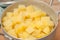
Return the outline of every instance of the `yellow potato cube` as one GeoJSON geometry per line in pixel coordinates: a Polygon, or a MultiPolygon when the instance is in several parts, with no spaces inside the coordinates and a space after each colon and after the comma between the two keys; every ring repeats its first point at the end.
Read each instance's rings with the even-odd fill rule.
{"type": "Polygon", "coordinates": [[[25,21],[25,15],[22,13],[21,13],[17,16],[17,20],[21,20],[19,21],[23,22],[25,21]]]}
{"type": "Polygon", "coordinates": [[[53,21],[50,21],[49,24],[49,26],[54,27],[54,25],[53,21]]]}
{"type": "Polygon", "coordinates": [[[20,11],[19,12],[17,8],[16,7],[13,11],[13,15],[15,16],[19,15],[20,11]]]}
{"type": "Polygon", "coordinates": [[[44,33],[49,34],[50,32],[51,31],[49,27],[45,27],[43,31],[44,33]]]}
{"type": "Polygon", "coordinates": [[[26,32],[31,33],[35,30],[34,29],[33,27],[28,27],[27,29],[26,27],[26,32]]]}
{"type": "Polygon", "coordinates": [[[46,16],[47,17],[42,17],[41,20],[43,22],[44,26],[54,26],[54,24],[52,20],[51,21],[50,17],[46,16]]]}
{"type": "Polygon", "coordinates": [[[4,21],[8,20],[8,17],[4,16],[6,17],[3,17],[2,21],[4,22],[4,21]]]}
{"type": "Polygon", "coordinates": [[[44,34],[43,32],[41,33],[34,37],[38,38],[41,38],[46,36],[46,34],[44,34]]]}
{"type": "Polygon", "coordinates": [[[29,38],[25,38],[22,40],[35,40],[37,39],[32,36],[27,37],[29,38]]]}
{"type": "Polygon", "coordinates": [[[18,11],[23,12],[21,11],[26,11],[26,9],[25,5],[19,5],[18,7],[18,11]]]}
{"type": "Polygon", "coordinates": [[[32,34],[32,36],[34,36],[35,37],[40,36],[41,30],[39,30],[37,29],[36,31],[36,28],[32,34]]]}
{"type": "Polygon", "coordinates": [[[27,25],[27,27],[30,26],[34,27],[34,24],[32,23],[32,19],[28,19],[25,21],[25,25],[27,25]]]}
{"type": "Polygon", "coordinates": [[[15,26],[15,30],[17,34],[23,32],[24,32],[26,27],[24,25],[20,24],[16,24],[15,26]]]}
{"type": "Polygon", "coordinates": [[[32,18],[34,22],[35,21],[38,21],[42,18],[38,17],[34,17],[36,18],[32,18]]]}
{"type": "Polygon", "coordinates": [[[51,31],[54,27],[54,23],[51,21],[49,25],[51,31]]]}
{"type": "Polygon", "coordinates": [[[8,33],[10,35],[16,38],[17,38],[17,33],[16,35],[14,28],[13,30],[9,30],[8,33]]]}
{"type": "Polygon", "coordinates": [[[10,27],[12,26],[12,21],[9,19],[3,22],[4,27],[5,26],[10,27]]]}
{"type": "Polygon", "coordinates": [[[29,12],[25,12],[24,15],[28,17],[30,17],[31,14],[33,14],[29,12]]]}
{"type": "Polygon", "coordinates": [[[33,17],[36,18],[34,17],[39,17],[40,15],[40,10],[38,11],[36,11],[31,14],[32,19],[33,17]]]}
{"type": "Polygon", "coordinates": [[[31,14],[31,17],[37,17],[46,16],[46,13],[44,13],[40,10],[37,10],[31,14]]]}
{"type": "Polygon", "coordinates": [[[12,20],[13,24],[20,23],[24,21],[22,17],[21,15],[21,17],[17,16],[13,17],[12,16],[12,20]]]}
{"type": "Polygon", "coordinates": [[[19,38],[27,38],[31,35],[29,33],[25,32],[19,34],[19,38]]]}
{"type": "Polygon", "coordinates": [[[41,16],[41,21],[50,21],[51,20],[50,17],[46,16],[42,17],[41,16]]]}
{"type": "Polygon", "coordinates": [[[17,17],[12,17],[11,20],[12,20],[12,24],[14,24],[15,25],[17,21],[17,17]]]}
{"type": "Polygon", "coordinates": [[[26,7],[27,11],[27,12],[31,12],[35,11],[35,7],[31,5],[30,5],[26,7]]]}
{"type": "Polygon", "coordinates": [[[39,29],[44,29],[45,27],[42,21],[40,20],[36,20],[38,21],[35,21],[36,28],[39,29]]]}

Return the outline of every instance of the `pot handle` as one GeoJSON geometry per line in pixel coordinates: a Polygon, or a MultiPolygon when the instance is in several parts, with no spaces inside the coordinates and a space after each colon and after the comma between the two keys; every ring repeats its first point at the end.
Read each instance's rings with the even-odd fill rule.
{"type": "MultiPolygon", "coordinates": [[[[53,4],[54,0],[50,0],[50,3],[49,3],[51,7],[53,4]]],[[[57,11],[57,14],[59,17],[60,11],[57,11]]],[[[58,21],[60,21],[60,18],[58,18],[58,21]]]]}

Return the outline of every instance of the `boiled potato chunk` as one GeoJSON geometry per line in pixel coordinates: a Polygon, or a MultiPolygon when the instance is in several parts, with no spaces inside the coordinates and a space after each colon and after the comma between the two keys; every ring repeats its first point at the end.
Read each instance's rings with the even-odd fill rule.
{"type": "Polygon", "coordinates": [[[41,20],[45,26],[52,26],[53,28],[54,24],[53,21],[50,20],[50,17],[46,16],[48,17],[42,17],[41,20]]]}
{"type": "Polygon", "coordinates": [[[46,16],[46,13],[41,11],[42,10],[38,10],[36,11],[31,14],[32,16],[30,17],[37,17],[46,16]]]}
{"type": "Polygon", "coordinates": [[[31,35],[30,34],[26,32],[23,32],[19,34],[19,38],[27,38],[31,35]]]}
{"type": "Polygon", "coordinates": [[[31,12],[35,11],[35,7],[31,5],[30,5],[26,7],[27,11],[27,12],[31,12]]]}
{"type": "Polygon", "coordinates": [[[19,16],[17,15],[21,12],[20,11],[19,12],[17,8],[16,7],[13,11],[13,16],[19,16]]]}
{"type": "Polygon", "coordinates": [[[50,28],[49,27],[45,27],[43,31],[44,33],[49,34],[50,32],[50,28]]]}
{"type": "Polygon", "coordinates": [[[8,19],[9,20],[4,21],[3,24],[4,26],[8,26],[8,27],[12,26],[12,21],[8,19]]]}
{"type": "Polygon", "coordinates": [[[34,29],[33,27],[28,27],[26,30],[26,32],[31,33],[35,30],[34,29]]]}
{"type": "Polygon", "coordinates": [[[22,39],[23,40],[35,40],[37,39],[32,36],[30,36],[30,37],[22,39]]]}
{"type": "Polygon", "coordinates": [[[25,30],[25,26],[21,24],[17,24],[16,26],[15,24],[15,30],[17,34],[18,34],[24,31],[25,30]]]}
{"type": "Polygon", "coordinates": [[[39,29],[43,29],[45,27],[42,21],[40,20],[36,21],[35,22],[36,28],[39,29]]]}
{"type": "Polygon", "coordinates": [[[9,19],[8,18],[8,17],[5,16],[2,20],[3,22],[9,19]]]}
{"type": "Polygon", "coordinates": [[[40,37],[41,30],[36,30],[36,28],[32,34],[32,36],[37,37],[39,36],[40,37]]]}
{"type": "Polygon", "coordinates": [[[46,17],[41,17],[41,20],[44,21],[49,21],[50,19],[50,17],[48,16],[44,16],[46,17]]]}
{"type": "Polygon", "coordinates": [[[23,12],[21,11],[26,11],[26,9],[25,5],[19,5],[18,7],[18,11],[23,12]]]}
{"type": "Polygon", "coordinates": [[[35,37],[38,38],[42,38],[48,35],[44,34],[46,33],[41,32],[38,36],[35,37]]]}

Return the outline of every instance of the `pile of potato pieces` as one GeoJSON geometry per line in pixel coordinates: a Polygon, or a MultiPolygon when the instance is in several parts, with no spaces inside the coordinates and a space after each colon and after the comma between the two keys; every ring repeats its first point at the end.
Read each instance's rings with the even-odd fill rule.
{"type": "MultiPolygon", "coordinates": [[[[3,20],[4,29],[5,29],[8,34],[14,37],[19,38],[24,38],[22,39],[30,38],[30,37],[33,38],[42,38],[48,35],[49,35],[52,30],[54,26],[54,24],[50,17],[48,16],[47,15],[45,12],[38,8],[32,5],[27,6],[23,5],[19,5],[17,9],[16,7],[12,12],[8,12],[7,11],[6,16],[4,16],[2,20],[3,20]]],[[[31,40],[32,39],[30,39],[30,40],[31,40]]]]}

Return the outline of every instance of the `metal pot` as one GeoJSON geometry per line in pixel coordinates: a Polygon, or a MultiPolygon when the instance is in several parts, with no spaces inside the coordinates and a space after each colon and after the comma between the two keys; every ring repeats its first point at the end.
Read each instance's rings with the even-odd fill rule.
{"type": "Polygon", "coordinates": [[[57,26],[58,22],[58,17],[57,13],[54,12],[50,6],[45,3],[41,1],[33,0],[29,0],[25,1],[27,0],[23,1],[25,0],[20,0],[20,1],[13,4],[7,7],[4,11],[1,18],[1,27],[4,34],[5,35],[11,39],[12,40],[21,40],[21,38],[15,38],[8,34],[7,33],[3,28],[4,26],[2,24],[2,18],[5,16],[8,11],[11,11],[19,5],[21,4],[26,5],[32,5],[36,6],[47,13],[51,18],[53,21],[55,25],[53,30],[52,31],[49,35],[42,38],[36,40],[52,40],[52,39],[54,36],[55,30],[57,26]]]}

